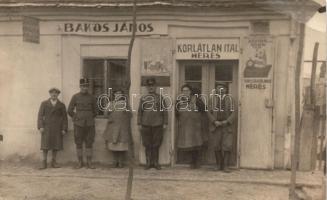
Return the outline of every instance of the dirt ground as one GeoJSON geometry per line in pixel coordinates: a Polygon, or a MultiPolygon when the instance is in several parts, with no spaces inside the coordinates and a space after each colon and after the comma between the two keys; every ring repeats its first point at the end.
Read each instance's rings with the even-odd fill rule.
{"type": "MultiPolygon", "coordinates": [[[[236,170],[229,174],[212,171],[208,166],[198,170],[191,170],[185,167],[165,168],[161,171],[153,170],[145,171],[139,167],[134,170],[133,195],[133,199],[138,200],[288,200],[288,193],[289,171],[283,171],[236,170]]],[[[59,169],[49,169],[41,171],[36,169],[37,166],[12,164],[1,164],[0,189],[0,200],[19,200],[23,199],[48,200],[117,200],[124,199],[128,172],[128,169],[113,169],[106,166],[97,166],[96,170],[85,169],[75,170],[70,166],[65,166],[59,169]]],[[[320,172],[310,173],[298,173],[298,183],[313,192],[315,196],[320,197],[321,192],[322,175],[320,172]]]]}

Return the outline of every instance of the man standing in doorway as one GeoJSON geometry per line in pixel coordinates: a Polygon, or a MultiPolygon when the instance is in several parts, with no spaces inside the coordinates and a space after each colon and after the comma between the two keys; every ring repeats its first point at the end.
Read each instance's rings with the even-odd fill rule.
{"type": "Polygon", "coordinates": [[[232,148],[233,144],[233,128],[232,126],[234,121],[235,115],[234,110],[233,99],[230,95],[226,94],[227,90],[227,86],[223,84],[218,84],[216,88],[216,93],[212,97],[211,108],[209,113],[210,125],[209,130],[214,134],[215,142],[215,154],[217,166],[216,170],[222,170],[225,172],[230,172],[228,168],[229,161],[232,148]]]}
{"type": "Polygon", "coordinates": [[[72,118],[74,125],[74,138],[76,146],[78,161],[77,169],[84,167],[83,158],[83,144],[85,144],[85,152],[87,160],[86,167],[92,169],[96,168],[92,164],[92,149],[95,136],[95,121],[94,119],[97,114],[97,109],[96,98],[88,92],[89,84],[89,80],[86,78],[82,78],[80,81],[80,92],[74,95],[73,96],[68,107],[68,114],[72,118]]]}
{"type": "Polygon", "coordinates": [[[166,129],[168,122],[168,116],[164,99],[162,96],[156,93],[156,82],[154,78],[148,78],[146,82],[148,93],[141,98],[138,111],[138,123],[142,138],[142,142],[145,148],[146,161],[146,165],[145,170],[149,169],[153,167],[158,170],[162,169],[159,164],[159,150],[162,142],[164,129],[166,129]]]}

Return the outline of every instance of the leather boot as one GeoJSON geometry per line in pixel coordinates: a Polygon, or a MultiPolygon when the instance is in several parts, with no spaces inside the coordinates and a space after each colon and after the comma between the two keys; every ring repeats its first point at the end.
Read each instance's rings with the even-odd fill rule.
{"type": "Polygon", "coordinates": [[[224,169],[223,169],[225,173],[230,173],[231,172],[228,166],[229,166],[230,152],[226,151],[224,151],[224,157],[223,155],[224,159],[223,158],[224,165],[224,169]]]}
{"type": "Polygon", "coordinates": [[[47,160],[48,150],[43,150],[43,159],[40,167],[38,168],[41,170],[43,170],[47,168],[47,160]]]}
{"type": "Polygon", "coordinates": [[[152,155],[153,153],[153,161],[154,165],[153,165],[155,169],[160,170],[161,170],[161,167],[159,163],[159,149],[160,148],[157,147],[153,148],[152,155]]]}
{"type": "Polygon", "coordinates": [[[53,168],[60,168],[60,164],[59,166],[58,163],[57,164],[56,159],[52,159],[51,166],[53,168]]]}
{"type": "Polygon", "coordinates": [[[114,152],[116,151],[112,152],[113,154],[113,166],[114,168],[118,168],[119,161],[118,158],[118,152],[114,152]]]}
{"type": "Polygon", "coordinates": [[[225,165],[224,161],[225,161],[223,152],[221,151],[219,151],[220,157],[220,170],[224,171],[223,170],[225,169],[225,165]]]}
{"type": "Polygon", "coordinates": [[[124,162],[123,164],[124,160],[124,152],[118,152],[118,168],[123,168],[124,166],[124,162]]]}
{"type": "Polygon", "coordinates": [[[80,156],[78,158],[78,163],[75,167],[75,169],[78,169],[83,168],[84,164],[83,162],[83,158],[84,157],[80,156]]]}
{"type": "Polygon", "coordinates": [[[196,158],[195,151],[190,151],[190,155],[191,159],[190,167],[191,169],[195,169],[196,167],[196,160],[195,156],[196,158]]]}
{"type": "Polygon", "coordinates": [[[146,162],[145,168],[143,169],[147,170],[151,168],[151,149],[147,147],[145,150],[146,162]]]}
{"type": "Polygon", "coordinates": [[[83,159],[83,149],[77,149],[78,164],[75,166],[75,169],[79,169],[83,167],[84,166],[83,159]]]}
{"type": "Polygon", "coordinates": [[[194,169],[199,169],[200,167],[200,150],[195,150],[193,154],[194,165],[194,169]]]}
{"type": "Polygon", "coordinates": [[[45,160],[43,160],[40,167],[38,168],[41,170],[43,170],[47,168],[47,161],[45,160]]]}
{"type": "Polygon", "coordinates": [[[55,151],[54,149],[52,152],[52,158],[51,167],[54,168],[60,168],[60,167],[56,161],[57,153],[56,149],[55,151]]]}
{"type": "Polygon", "coordinates": [[[91,169],[95,169],[95,167],[92,163],[92,157],[91,156],[87,156],[87,168],[91,169]]]}
{"type": "Polygon", "coordinates": [[[215,151],[215,155],[216,163],[215,171],[220,171],[221,169],[220,162],[221,164],[221,153],[219,151],[215,151]]]}
{"type": "Polygon", "coordinates": [[[95,169],[95,168],[92,163],[92,148],[86,148],[86,152],[87,162],[87,166],[86,164],[87,168],[91,169],[95,169]]]}

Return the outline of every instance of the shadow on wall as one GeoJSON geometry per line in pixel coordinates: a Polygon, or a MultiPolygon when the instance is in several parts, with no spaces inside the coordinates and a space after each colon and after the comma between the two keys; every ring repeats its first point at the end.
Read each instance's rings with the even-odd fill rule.
{"type": "MultiPolygon", "coordinates": [[[[35,129],[28,129],[24,128],[22,129],[10,129],[4,130],[3,135],[3,140],[0,144],[0,160],[8,162],[20,163],[21,162],[25,164],[34,164],[40,162],[42,156],[42,152],[40,149],[40,133],[35,129]]],[[[95,141],[94,142],[93,147],[94,162],[105,164],[111,164],[113,159],[112,155],[105,147],[103,136],[103,131],[105,126],[106,120],[97,120],[95,141]]],[[[62,164],[66,164],[74,162],[77,162],[76,152],[74,140],[74,133],[72,129],[70,129],[63,139],[64,146],[64,150],[58,152],[58,162],[62,164]]],[[[48,161],[52,160],[51,159],[51,152],[49,152],[48,161]]]]}

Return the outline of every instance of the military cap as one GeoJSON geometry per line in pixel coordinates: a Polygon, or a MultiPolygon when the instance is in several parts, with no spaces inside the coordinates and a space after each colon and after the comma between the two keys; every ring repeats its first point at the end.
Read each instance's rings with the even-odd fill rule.
{"type": "Polygon", "coordinates": [[[60,90],[58,88],[52,87],[54,88],[50,88],[49,93],[56,92],[56,93],[60,94],[60,90]]]}
{"type": "Polygon", "coordinates": [[[223,87],[226,89],[229,87],[225,84],[223,83],[219,83],[216,85],[216,89],[218,86],[223,87]]]}
{"type": "Polygon", "coordinates": [[[89,84],[89,79],[87,78],[81,78],[80,81],[80,86],[88,86],[89,84]]]}
{"type": "Polygon", "coordinates": [[[155,85],[156,83],[156,82],[155,78],[148,78],[146,81],[146,85],[151,86],[155,85]]]}

